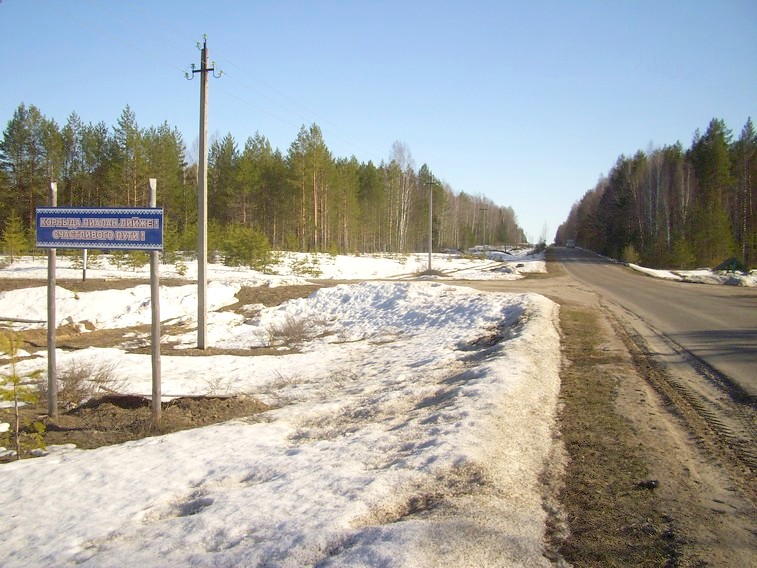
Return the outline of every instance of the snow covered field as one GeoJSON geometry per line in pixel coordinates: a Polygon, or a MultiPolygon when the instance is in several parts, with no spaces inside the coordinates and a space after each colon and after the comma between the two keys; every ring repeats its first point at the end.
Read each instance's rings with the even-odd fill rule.
{"type": "MultiPolygon", "coordinates": [[[[428,254],[392,254],[356,256],[283,252],[277,253],[278,261],[267,274],[240,268],[235,268],[212,263],[208,266],[209,280],[228,282],[242,282],[247,285],[266,285],[307,284],[309,278],[333,280],[406,279],[412,277],[428,268],[428,254]]],[[[516,280],[531,272],[546,272],[543,253],[530,255],[531,249],[516,249],[508,252],[491,250],[484,256],[452,254],[432,254],[432,269],[443,272],[447,278],[479,280],[496,279],[516,280]]],[[[40,255],[36,257],[24,257],[0,270],[0,278],[36,278],[46,283],[47,265],[46,256],[40,255]]],[[[115,267],[108,256],[101,258],[98,265],[90,256],[87,276],[93,278],[149,278],[149,265],[135,270],[115,267]]],[[[196,262],[186,262],[186,274],[180,275],[176,264],[160,264],[160,278],[182,278],[193,281],[197,278],[196,262]]],[[[70,257],[59,257],[57,263],[57,278],[82,278],[82,268],[75,268],[70,257]]]]}
{"type": "MultiPolygon", "coordinates": [[[[322,279],[397,278],[321,289],[309,297],[258,310],[252,319],[218,309],[231,303],[240,285],[274,285],[305,282],[282,265],[273,276],[210,265],[208,345],[242,349],[271,343],[271,331],[286,322],[304,322],[298,352],[280,356],[162,356],[163,393],[246,393],[279,407],[256,417],[92,450],[51,447],[48,456],[0,465],[2,525],[1,566],[415,566],[550,565],[542,555],[545,520],[539,476],[549,458],[558,392],[560,356],[556,304],[534,294],[488,294],[444,284],[443,280],[407,281],[405,277],[425,268],[426,256],[404,258],[324,257],[319,262],[322,279]]],[[[150,322],[149,289],[144,285],[128,289],[77,293],[60,288],[56,291],[60,319],[105,329],[150,322]]],[[[150,358],[117,347],[57,353],[59,366],[72,360],[112,361],[131,392],[150,393],[150,358]]],[[[510,265],[479,259],[456,259],[437,255],[434,268],[469,278],[515,278],[521,270],[543,270],[543,260],[517,257],[510,265]]],[[[46,319],[44,287],[0,293],[0,316],[46,319]]],[[[161,320],[196,322],[195,285],[161,288],[161,320]]],[[[2,270],[3,277],[44,278],[44,262],[25,260],[2,270]]],[[[102,268],[88,270],[88,277],[135,277],[134,273],[102,268]]],[[[193,331],[164,339],[190,348],[196,339],[193,331]]],[[[44,357],[20,362],[21,373],[46,366],[44,357]]],[[[76,277],[76,269],[60,266],[57,278],[76,277]]],[[[161,276],[175,276],[169,267],[161,267],[161,276]]]]}

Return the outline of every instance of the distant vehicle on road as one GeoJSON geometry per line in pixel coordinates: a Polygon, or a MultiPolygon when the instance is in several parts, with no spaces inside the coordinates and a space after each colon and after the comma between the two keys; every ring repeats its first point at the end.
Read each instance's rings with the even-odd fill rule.
{"type": "Polygon", "coordinates": [[[575,248],[575,240],[573,239],[568,239],[566,242],[567,249],[568,248],[575,248]]]}

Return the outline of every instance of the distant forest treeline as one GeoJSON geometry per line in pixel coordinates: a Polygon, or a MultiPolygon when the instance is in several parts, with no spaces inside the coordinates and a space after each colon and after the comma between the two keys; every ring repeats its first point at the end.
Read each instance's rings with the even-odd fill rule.
{"type": "MultiPolygon", "coordinates": [[[[336,158],[326,146],[320,128],[314,124],[308,128],[303,126],[285,154],[275,148],[258,132],[247,139],[242,148],[230,134],[209,143],[208,188],[209,241],[211,249],[233,234],[262,234],[274,249],[350,253],[425,251],[428,245],[429,189],[433,190],[433,248],[466,248],[483,242],[501,244],[520,242],[524,236],[511,208],[498,206],[483,196],[457,192],[434,177],[427,164],[416,169],[406,145],[395,141],[387,163],[359,163],[356,158],[336,158]]],[[[6,126],[0,145],[0,228],[12,217],[17,225],[19,218],[30,235],[36,206],[47,205],[49,181],[58,181],[58,206],[145,206],[147,178],[158,178],[158,205],[164,208],[167,236],[174,248],[195,250],[197,214],[197,164],[186,164],[186,148],[180,132],[166,123],[145,128],[139,126],[133,111],[127,106],[112,129],[103,122],[84,124],[75,112],[62,127],[44,116],[37,107],[21,103],[6,126]]]]}
{"type": "Polygon", "coordinates": [[[723,120],[713,119],[703,135],[697,130],[690,148],[685,151],[680,143],[645,152],[639,151],[632,157],[620,156],[609,174],[603,178],[574,205],[568,218],[557,230],[556,242],[565,243],[567,239],[575,239],[578,245],[609,256],[654,267],[682,268],[713,267],[734,256],[746,267],[753,268],[757,263],[757,220],[755,216],[755,182],[757,178],[757,137],[750,117],[735,141],[723,120]]]}

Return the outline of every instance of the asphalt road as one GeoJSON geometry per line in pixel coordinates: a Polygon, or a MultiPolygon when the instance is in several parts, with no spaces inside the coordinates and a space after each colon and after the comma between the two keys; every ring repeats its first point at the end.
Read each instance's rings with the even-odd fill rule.
{"type": "Polygon", "coordinates": [[[740,387],[751,397],[757,397],[757,290],[750,288],[671,282],[647,276],[579,249],[555,249],[557,258],[571,275],[606,299],[624,308],[655,328],[660,333],[708,364],[722,375],[740,387]]]}

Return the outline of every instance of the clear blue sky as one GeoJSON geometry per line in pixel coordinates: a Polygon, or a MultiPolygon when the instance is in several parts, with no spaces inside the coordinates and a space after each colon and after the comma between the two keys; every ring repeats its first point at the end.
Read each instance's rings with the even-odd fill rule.
{"type": "Polygon", "coordinates": [[[418,168],[425,163],[455,190],[484,195],[499,205],[512,206],[529,237],[538,238],[546,225],[548,241],[573,205],[621,155],[681,141],[687,148],[696,129],[705,130],[711,118],[723,118],[736,137],[749,116],[757,121],[757,0],[678,1],[438,1],[136,0],[0,0],[0,42],[4,66],[0,91],[0,126],[3,130],[19,103],[33,104],[62,126],[73,110],[86,122],[115,124],[126,104],[131,106],[141,127],[156,126],[165,121],[181,130],[190,153],[197,150],[199,81],[187,81],[182,73],[201,58],[195,44],[206,34],[210,56],[227,75],[210,81],[209,129],[211,136],[232,133],[241,149],[247,137],[258,131],[285,153],[302,124],[318,123],[333,155],[378,163],[388,159],[393,141],[402,141],[409,149],[418,168]]]}

